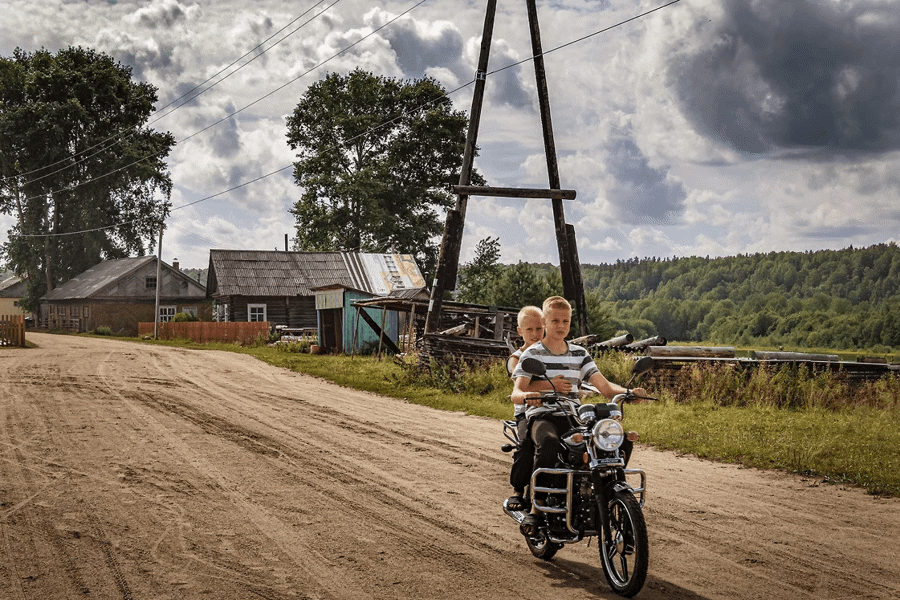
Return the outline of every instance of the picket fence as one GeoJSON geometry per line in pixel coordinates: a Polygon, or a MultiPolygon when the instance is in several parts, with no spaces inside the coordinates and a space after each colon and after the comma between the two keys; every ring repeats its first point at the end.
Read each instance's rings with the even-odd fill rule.
{"type": "Polygon", "coordinates": [[[0,315],[0,346],[4,346],[25,347],[25,328],[24,315],[0,315]]]}
{"type": "MultiPolygon", "coordinates": [[[[187,339],[199,343],[217,342],[245,344],[255,342],[260,336],[268,338],[270,327],[268,322],[164,322],[159,324],[158,334],[160,339],[187,339]]],[[[138,334],[142,337],[148,335],[152,336],[154,332],[154,323],[140,322],[138,326],[138,334]]]]}

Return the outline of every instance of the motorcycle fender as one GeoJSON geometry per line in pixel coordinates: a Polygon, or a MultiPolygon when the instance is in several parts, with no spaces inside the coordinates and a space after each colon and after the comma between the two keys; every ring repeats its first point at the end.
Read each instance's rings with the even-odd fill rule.
{"type": "Polygon", "coordinates": [[[633,493],[634,488],[626,482],[622,481],[616,481],[612,487],[614,492],[624,491],[628,491],[633,493]]]}

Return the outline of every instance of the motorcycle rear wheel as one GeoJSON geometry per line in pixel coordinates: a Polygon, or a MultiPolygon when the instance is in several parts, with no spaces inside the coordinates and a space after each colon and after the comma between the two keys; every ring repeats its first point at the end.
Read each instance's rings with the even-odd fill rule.
{"type": "Polygon", "coordinates": [[[539,532],[534,537],[525,536],[527,546],[533,555],[538,558],[544,560],[549,561],[554,557],[557,552],[564,545],[549,541],[545,532],[539,532]]]}
{"type": "MultiPolygon", "coordinates": [[[[610,536],[606,536],[606,528],[602,528],[599,547],[605,576],[611,588],[618,594],[630,598],[640,591],[645,581],[648,569],[648,538],[645,520],[638,502],[630,491],[616,491],[605,510],[609,521],[610,536]]],[[[604,510],[602,505],[599,510],[604,510]]]]}

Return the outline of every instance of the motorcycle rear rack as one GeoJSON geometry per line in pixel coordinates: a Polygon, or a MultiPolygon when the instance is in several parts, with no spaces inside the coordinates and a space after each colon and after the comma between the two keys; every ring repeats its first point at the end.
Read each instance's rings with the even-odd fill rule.
{"type": "Polygon", "coordinates": [[[519,443],[517,425],[517,421],[513,420],[503,420],[504,428],[504,435],[514,446],[518,447],[519,443]]]}

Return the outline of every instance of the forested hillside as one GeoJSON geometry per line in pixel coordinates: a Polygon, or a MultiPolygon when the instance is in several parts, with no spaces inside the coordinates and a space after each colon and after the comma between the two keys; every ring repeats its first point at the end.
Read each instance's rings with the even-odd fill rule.
{"type": "Polygon", "coordinates": [[[609,307],[613,327],[627,330],[637,338],[658,334],[676,341],[703,341],[732,345],[781,345],[799,348],[869,349],[881,352],[900,347],[900,249],[893,243],[859,249],[807,252],[779,252],[719,258],[636,259],[609,265],[583,265],[584,287],[609,307]]]}

